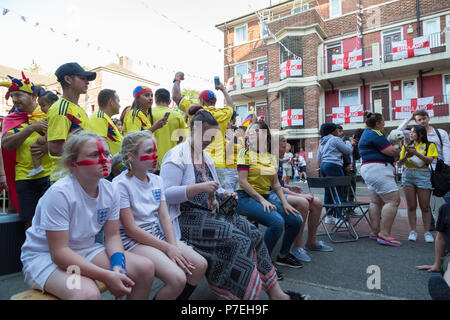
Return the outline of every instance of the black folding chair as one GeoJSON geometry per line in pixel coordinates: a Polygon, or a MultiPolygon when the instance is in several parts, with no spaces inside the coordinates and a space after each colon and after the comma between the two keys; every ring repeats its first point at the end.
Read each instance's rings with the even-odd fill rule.
{"type": "Polygon", "coordinates": [[[370,227],[370,220],[367,218],[369,202],[361,202],[357,201],[351,202],[342,202],[338,195],[337,187],[349,187],[354,199],[356,200],[356,195],[351,183],[351,176],[340,176],[332,177],[311,178],[307,179],[309,189],[314,188],[324,188],[328,189],[331,195],[332,203],[323,205],[326,210],[325,214],[321,217],[320,221],[325,231],[324,233],[318,233],[318,235],[327,235],[332,242],[346,242],[355,241],[362,237],[368,237],[369,235],[360,236],[357,232],[355,228],[364,217],[370,227]],[[328,228],[324,220],[326,216],[331,214],[337,210],[340,210],[340,216],[338,220],[331,229],[328,228]],[[336,233],[348,232],[351,237],[350,239],[338,240],[333,237],[336,233]],[[360,214],[356,214],[355,209],[359,209],[360,214]],[[351,221],[351,218],[357,218],[356,222],[351,221]]]}

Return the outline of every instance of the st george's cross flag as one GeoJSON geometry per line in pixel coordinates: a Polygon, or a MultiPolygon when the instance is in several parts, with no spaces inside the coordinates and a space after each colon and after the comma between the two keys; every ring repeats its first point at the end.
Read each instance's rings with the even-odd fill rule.
{"type": "Polygon", "coordinates": [[[360,123],[364,121],[364,113],[363,106],[362,104],[360,105],[351,106],[333,107],[332,110],[332,122],[336,124],[351,123],[360,123]]]}

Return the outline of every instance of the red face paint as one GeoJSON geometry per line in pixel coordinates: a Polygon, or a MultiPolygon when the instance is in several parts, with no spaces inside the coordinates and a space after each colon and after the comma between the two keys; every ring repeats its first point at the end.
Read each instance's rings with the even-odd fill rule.
{"type": "Polygon", "coordinates": [[[147,161],[149,160],[154,161],[153,165],[153,169],[156,169],[157,165],[158,156],[156,152],[156,145],[154,139],[152,139],[153,144],[153,148],[154,152],[153,153],[149,155],[141,156],[139,160],[142,161],[147,161]]]}
{"type": "Polygon", "coordinates": [[[76,163],[78,166],[86,166],[102,164],[103,176],[106,176],[105,177],[109,175],[109,172],[107,164],[111,164],[112,163],[111,159],[105,158],[104,155],[104,149],[102,140],[98,139],[97,138],[96,142],[98,150],[99,156],[100,157],[96,160],[86,160],[80,161],[76,163]]]}

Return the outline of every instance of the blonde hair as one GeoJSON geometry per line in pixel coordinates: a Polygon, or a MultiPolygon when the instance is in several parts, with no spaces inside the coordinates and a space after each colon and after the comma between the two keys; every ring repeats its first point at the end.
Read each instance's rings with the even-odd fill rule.
{"type": "Polygon", "coordinates": [[[122,163],[127,167],[128,171],[126,175],[129,177],[133,177],[133,171],[131,163],[131,159],[128,157],[128,153],[132,153],[136,154],[136,153],[140,146],[143,140],[148,139],[152,139],[152,135],[149,131],[145,130],[146,131],[141,131],[131,132],[125,135],[121,147],[120,154],[122,158],[122,163]]]}
{"type": "Polygon", "coordinates": [[[86,132],[81,131],[71,134],[63,146],[63,151],[60,160],[60,170],[55,173],[57,179],[61,178],[65,176],[70,173],[70,169],[67,162],[76,162],[81,148],[86,141],[90,139],[99,139],[105,142],[107,142],[105,138],[102,137],[97,134],[90,132],[86,132]]]}

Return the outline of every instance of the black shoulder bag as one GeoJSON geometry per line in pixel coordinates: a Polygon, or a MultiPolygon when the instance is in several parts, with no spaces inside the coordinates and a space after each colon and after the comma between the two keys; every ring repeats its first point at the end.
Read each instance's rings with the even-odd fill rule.
{"type": "MultiPolygon", "coordinates": [[[[437,197],[443,197],[450,189],[450,167],[446,165],[443,160],[438,158],[435,169],[434,170],[431,163],[429,166],[431,173],[431,182],[434,189],[432,194],[437,197]]],[[[443,150],[443,143],[441,135],[439,131],[433,128],[438,136],[443,150]]],[[[428,144],[427,146],[427,152],[428,150],[428,144]]]]}

